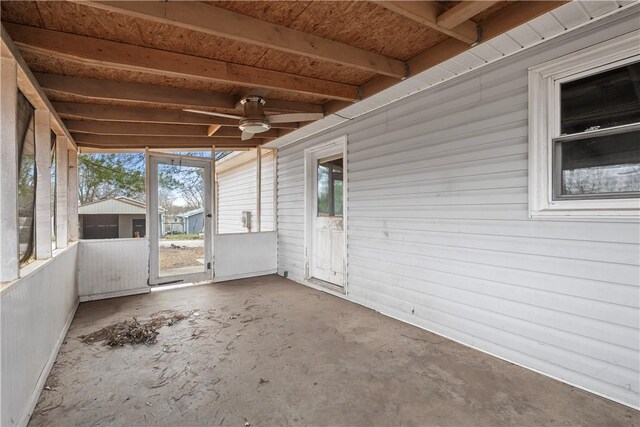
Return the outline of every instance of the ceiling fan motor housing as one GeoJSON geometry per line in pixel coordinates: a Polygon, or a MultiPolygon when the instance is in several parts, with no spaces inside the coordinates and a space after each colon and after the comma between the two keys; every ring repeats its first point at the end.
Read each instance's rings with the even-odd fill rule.
{"type": "Polygon", "coordinates": [[[261,97],[255,96],[251,96],[244,98],[240,101],[244,109],[244,119],[240,120],[239,128],[244,132],[255,133],[267,132],[271,127],[271,125],[264,115],[264,107],[265,101],[261,97]]]}

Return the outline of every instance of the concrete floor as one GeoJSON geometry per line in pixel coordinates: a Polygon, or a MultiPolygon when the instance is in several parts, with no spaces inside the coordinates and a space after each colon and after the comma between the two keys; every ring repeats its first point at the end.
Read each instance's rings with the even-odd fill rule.
{"type": "Polygon", "coordinates": [[[33,415],[30,426],[115,425],[191,425],[309,425],[356,426],[383,425],[551,425],[636,426],[640,424],[638,412],[490,356],[354,304],[275,276],[220,283],[81,304],[33,415]],[[98,344],[83,344],[78,337],[135,315],[141,319],[166,308],[199,313],[175,325],[161,328],[157,344],[111,348],[98,344]]]}

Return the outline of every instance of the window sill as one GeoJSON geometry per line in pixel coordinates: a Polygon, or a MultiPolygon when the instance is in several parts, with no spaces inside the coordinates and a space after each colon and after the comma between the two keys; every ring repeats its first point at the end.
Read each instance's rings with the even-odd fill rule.
{"type": "Polygon", "coordinates": [[[12,281],[0,283],[0,295],[4,295],[10,289],[18,285],[23,281],[40,270],[41,268],[54,261],[59,256],[72,249],[78,242],[69,242],[67,248],[59,249],[54,250],[51,258],[45,259],[38,259],[25,266],[20,269],[19,274],[20,277],[12,281]]]}
{"type": "Polygon", "coordinates": [[[578,209],[566,207],[551,208],[540,210],[533,210],[529,212],[530,219],[546,219],[550,220],[554,219],[567,220],[565,219],[578,220],[601,220],[627,222],[637,222],[640,218],[640,202],[637,202],[636,207],[625,209],[578,209]]]}

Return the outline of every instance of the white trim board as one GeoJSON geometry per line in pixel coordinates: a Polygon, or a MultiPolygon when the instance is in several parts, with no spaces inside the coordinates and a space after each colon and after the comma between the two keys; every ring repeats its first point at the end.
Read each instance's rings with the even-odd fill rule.
{"type": "Polygon", "coordinates": [[[528,105],[529,109],[529,214],[531,218],[586,218],[611,217],[637,219],[640,215],[640,202],[638,198],[586,199],[578,200],[553,200],[553,138],[559,136],[560,113],[559,86],[561,82],[578,79],[585,75],[592,75],[602,69],[611,69],[640,60],[640,31],[633,31],[626,34],[530,68],[528,77],[529,87],[528,105]]]}
{"type": "Polygon", "coordinates": [[[82,296],[80,298],[80,302],[85,302],[94,301],[119,297],[135,295],[149,293],[151,292],[151,287],[147,285],[143,287],[134,289],[113,292],[94,294],[82,296]]]}

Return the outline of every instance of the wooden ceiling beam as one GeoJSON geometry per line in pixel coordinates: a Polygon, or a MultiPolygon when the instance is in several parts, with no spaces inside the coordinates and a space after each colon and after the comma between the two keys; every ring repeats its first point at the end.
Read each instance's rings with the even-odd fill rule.
{"type": "MultiPolygon", "coordinates": [[[[231,110],[237,109],[237,104],[235,96],[226,94],[206,92],[188,89],[168,87],[138,83],[118,82],[112,80],[85,78],[44,73],[34,73],[41,87],[47,90],[93,99],[127,102],[148,103],[154,106],[173,106],[177,105],[192,108],[213,108],[231,110]]],[[[265,111],[310,112],[322,112],[322,105],[266,99],[265,111]]]]}
{"type": "MultiPolygon", "coordinates": [[[[81,120],[65,120],[64,122],[70,132],[77,133],[83,133],[101,135],[124,136],[172,136],[195,137],[208,137],[208,126],[201,125],[165,124],[143,123],[119,122],[93,121],[81,120]]],[[[241,132],[238,128],[228,127],[221,127],[211,136],[215,138],[241,138],[241,132]]],[[[276,128],[260,134],[258,138],[274,138],[279,136],[279,132],[276,128]]]]}
{"type": "MultiPolygon", "coordinates": [[[[146,149],[142,147],[136,148],[98,148],[90,146],[79,146],[79,152],[84,154],[105,153],[134,153],[136,152],[145,153],[146,149]]],[[[212,146],[190,147],[183,146],[178,148],[172,147],[163,148],[163,147],[152,148],[151,153],[156,152],[168,153],[183,152],[189,152],[206,151],[210,152],[212,146]]],[[[258,144],[253,145],[233,146],[225,145],[221,146],[219,150],[216,145],[216,151],[248,151],[256,148],[258,144]]],[[[264,147],[263,150],[267,150],[264,147]]]]}
{"type": "Polygon", "coordinates": [[[483,0],[479,1],[463,1],[455,5],[455,6],[439,15],[436,22],[438,26],[446,29],[451,30],[467,21],[497,3],[498,1],[483,0]]]}
{"type": "Polygon", "coordinates": [[[443,27],[438,24],[438,18],[444,11],[444,7],[436,1],[405,1],[386,0],[374,2],[389,10],[449,36],[471,45],[477,43],[479,35],[476,23],[466,19],[454,28],[450,29],[443,27]]]}
{"type": "Polygon", "coordinates": [[[79,146],[87,146],[103,148],[139,148],[146,147],[155,148],[160,147],[169,148],[185,146],[190,147],[222,146],[224,145],[235,146],[263,144],[271,139],[265,139],[253,138],[248,141],[242,141],[238,138],[191,137],[167,136],[163,137],[153,136],[120,136],[71,133],[76,139],[79,146]]]}
{"type": "MultiPolygon", "coordinates": [[[[53,107],[63,118],[81,118],[90,120],[112,122],[110,121],[140,123],[156,123],[198,125],[209,125],[214,124],[225,126],[238,127],[238,120],[204,115],[168,109],[137,107],[103,104],[93,104],[58,102],[52,102],[53,107]]],[[[300,126],[295,123],[280,123],[271,125],[274,129],[296,129],[300,126]]]]}
{"type": "Polygon", "coordinates": [[[148,103],[154,105],[178,105],[186,107],[199,107],[234,110],[236,106],[233,96],[226,94],[201,92],[193,90],[158,86],[137,83],[123,82],[101,79],[84,78],[54,74],[34,73],[39,83],[44,89],[66,94],[70,94],[90,99],[148,103]]]}
{"type": "Polygon", "coordinates": [[[227,10],[198,2],[136,1],[94,1],[81,3],[84,5],[156,22],[252,44],[259,46],[343,65],[402,79],[406,73],[404,62],[338,42],[227,10]]]}
{"type": "MultiPolygon", "coordinates": [[[[568,2],[568,0],[560,0],[558,1],[521,1],[515,2],[498,11],[482,22],[484,30],[483,41],[487,41],[554,9],[568,2]]],[[[450,38],[422,52],[408,61],[409,67],[409,77],[416,75],[470,49],[469,45],[457,39],[450,38]]],[[[365,99],[398,83],[384,76],[379,76],[360,86],[361,98],[365,99]]],[[[325,105],[326,115],[337,112],[351,105],[351,103],[332,101],[325,105]]]]}
{"type": "Polygon", "coordinates": [[[358,88],[353,85],[297,75],[200,57],[73,34],[16,24],[5,23],[5,27],[17,45],[22,49],[113,69],[118,69],[206,81],[229,83],[244,86],[275,89],[339,100],[354,101],[358,98],[358,88]]]}

